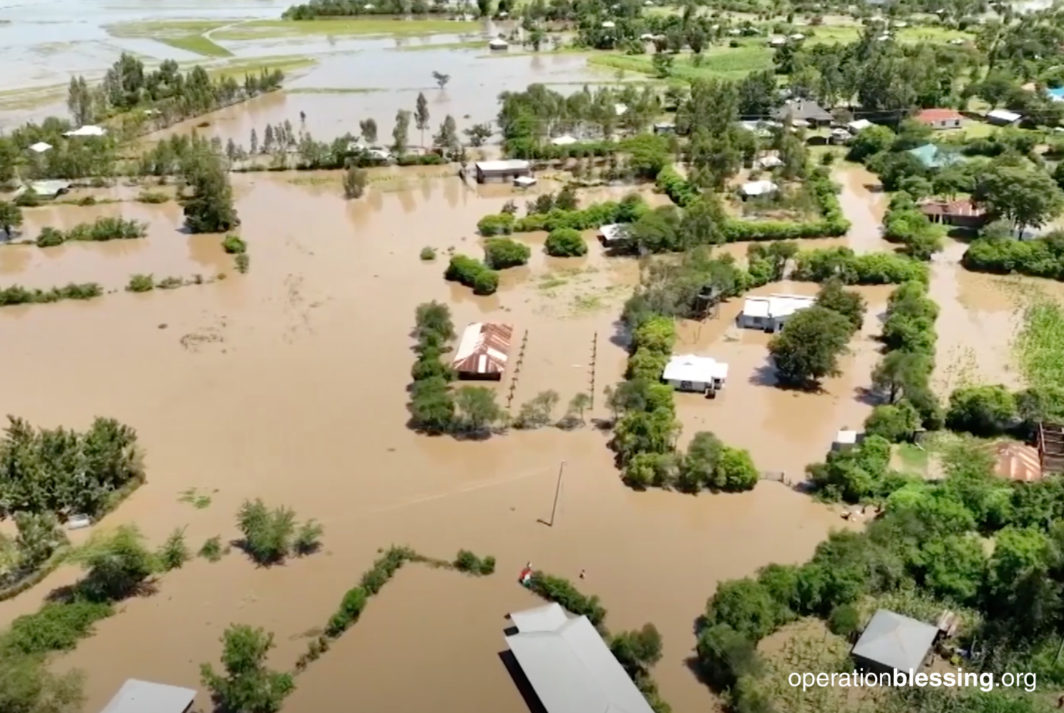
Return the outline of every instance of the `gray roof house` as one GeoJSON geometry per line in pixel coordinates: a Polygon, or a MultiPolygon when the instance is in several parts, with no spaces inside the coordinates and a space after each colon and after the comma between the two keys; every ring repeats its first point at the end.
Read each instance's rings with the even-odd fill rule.
{"type": "Polygon", "coordinates": [[[874,615],[851,652],[858,664],[875,670],[888,672],[892,670],[907,671],[920,669],[938,634],[938,629],[934,626],[881,608],[874,615]]]}
{"type": "Polygon", "coordinates": [[[773,111],[773,118],[780,121],[789,120],[793,123],[803,121],[814,126],[830,124],[834,120],[833,116],[819,105],[816,101],[804,99],[793,99],[787,101],[783,106],[773,111]]]}
{"type": "Polygon", "coordinates": [[[196,694],[195,690],[171,685],[155,683],[134,679],[128,679],[117,693],[100,713],[186,713],[191,707],[196,694]]]}
{"type": "Polygon", "coordinates": [[[555,602],[549,605],[510,614],[510,618],[518,632],[505,637],[511,652],[546,713],[653,713],[652,709],[624,669],[612,654],[599,633],[585,616],[574,617],[555,602]]]}

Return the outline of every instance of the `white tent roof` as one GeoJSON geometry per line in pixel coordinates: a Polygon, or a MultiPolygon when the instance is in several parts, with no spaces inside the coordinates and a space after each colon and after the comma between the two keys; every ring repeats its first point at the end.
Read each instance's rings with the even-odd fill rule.
{"type": "Polygon", "coordinates": [[[708,383],[715,379],[726,380],[728,373],[728,364],[717,361],[710,357],[703,357],[689,354],[685,355],[673,356],[665,367],[662,378],[667,381],[682,381],[708,383]]]}
{"type": "Polygon", "coordinates": [[[45,142],[37,142],[29,147],[29,151],[30,150],[36,153],[43,153],[53,148],[52,145],[45,142]]]}
{"type": "Polygon", "coordinates": [[[996,109],[987,113],[987,118],[997,119],[1005,122],[1012,123],[1018,121],[1023,117],[1017,113],[1002,109],[996,109]]]}
{"type": "Polygon", "coordinates": [[[551,140],[552,144],[557,146],[570,145],[578,143],[578,140],[570,135],[566,134],[555,138],[551,140]]]}
{"type": "Polygon", "coordinates": [[[747,196],[760,196],[772,193],[778,190],[778,186],[771,181],[765,180],[751,182],[745,183],[741,188],[742,193],[747,196]]]}
{"type": "Polygon", "coordinates": [[[64,136],[71,137],[97,137],[105,135],[107,132],[105,128],[93,125],[85,125],[76,130],[64,133],[64,136]]]}

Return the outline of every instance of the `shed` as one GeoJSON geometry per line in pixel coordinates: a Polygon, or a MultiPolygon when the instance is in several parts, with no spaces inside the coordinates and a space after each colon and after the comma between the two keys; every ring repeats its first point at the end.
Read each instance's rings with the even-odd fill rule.
{"type": "Polygon", "coordinates": [[[515,159],[507,160],[479,161],[474,164],[477,183],[483,183],[490,178],[499,178],[503,180],[512,179],[521,176],[531,176],[531,166],[530,161],[515,159]]]}
{"type": "Polygon", "coordinates": [[[964,118],[959,112],[951,109],[937,108],[923,110],[917,113],[913,119],[936,130],[951,129],[961,128],[963,124],[964,118]]]}
{"type": "Polygon", "coordinates": [[[864,434],[852,429],[844,428],[838,431],[832,445],[832,451],[846,450],[859,444],[863,441],[864,434]]]}
{"type": "Polygon", "coordinates": [[[28,147],[29,150],[37,154],[41,154],[50,150],[54,147],[46,142],[37,142],[28,147]]]}
{"type": "Polygon", "coordinates": [[[1003,109],[996,109],[986,113],[986,118],[989,123],[1000,126],[1005,126],[1014,124],[1018,122],[1022,119],[1022,115],[1014,112],[1003,109]]]}
{"type": "Polygon", "coordinates": [[[942,201],[927,201],[920,205],[921,212],[935,223],[973,229],[977,229],[983,226],[988,218],[985,210],[970,200],[942,201]]]}
{"type": "Polygon", "coordinates": [[[551,144],[557,146],[565,146],[572,145],[578,143],[578,140],[570,135],[566,134],[555,138],[551,140],[551,144]]]}
{"type": "Polygon", "coordinates": [[[63,133],[63,135],[67,137],[100,137],[106,135],[107,131],[103,128],[95,125],[85,125],[75,130],[63,133]]]}
{"type": "Polygon", "coordinates": [[[938,634],[938,630],[935,626],[881,608],[874,615],[850,653],[858,665],[880,672],[920,670],[938,634]]]}
{"type": "Polygon", "coordinates": [[[802,121],[814,126],[826,126],[834,120],[833,116],[815,101],[806,99],[794,99],[788,101],[781,107],[773,111],[773,117],[780,121],[790,120],[791,124],[802,121]]]}
{"type": "Polygon", "coordinates": [[[1059,474],[1064,473],[1064,425],[1042,422],[1038,424],[1037,444],[1042,470],[1046,474],[1059,474]]]}
{"type": "Polygon", "coordinates": [[[507,50],[509,46],[508,42],[500,38],[496,38],[489,41],[488,45],[490,50],[497,51],[502,51],[507,50]]]}
{"type": "Polygon", "coordinates": [[[754,163],[757,168],[764,169],[772,169],[783,165],[783,161],[776,155],[772,154],[756,159],[754,163]]]}
{"type": "Polygon", "coordinates": [[[995,475],[1016,482],[1033,482],[1042,479],[1043,473],[1038,449],[1021,443],[1013,442],[998,443],[994,448],[995,462],[995,475]]]}
{"type": "Polygon", "coordinates": [[[759,197],[773,194],[778,191],[778,186],[771,181],[765,180],[744,183],[740,189],[741,195],[745,198],[759,197]]]}
{"type": "Polygon", "coordinates": [[[599,241],[606,247],[617,244],[624,241],[628,236],[628,230],[626,224],[608,224],[600,227],[597,234],[599,241]]]}
{"type": "Polygon", "coordinates": [[[739,327],[758,329],[770,332],[776,332],[780,330],[788,319],[796,312],[814,305],[816,297],[788,294],[774,294],[767,296],[761,296],[749,297],[745,300],[743,310],[738,317],[739,327]]]}
{"type": "Polygon", "coordinates": [[[451,366],[460,378],[500,380],[506,367],[512,343],[513,327],[505,324],[483,322],[469,324],[462,335],[451,366]]]}
{"type": "Polygon", "coordinates": [[[728,365],[709,357],[705,357],[688,354],[671,357],[662,374],[662,380],[680,391],[691,391],[714,395],[718,391],[724,388],[728,373],[728,365]]]}
{"type": "Polygon", "coordinates": [[[190,710],[196,694],[195,690],[171,685],[155,683],[134,679],[127,679],[118,692],[102,710],[101,713],[185,713],[190,710]]]}
{"type": "Polygon", "coordinates": [[[846,126],[851,132],[855,134],[874,125],[871,121],[864,119],[859,119],[847,123],[846,126]]]}
{"type": "Polygon", "coordinates": [[[540,709],[548,713],[654,713],[652,709],[631,678],[613,655],[600,634],[585,616],[573,617],[556,605],[509,614],[518,631],[505,637],[513,658],[520,670],[519,685],[526,683],[538,700],[540,709]]]}

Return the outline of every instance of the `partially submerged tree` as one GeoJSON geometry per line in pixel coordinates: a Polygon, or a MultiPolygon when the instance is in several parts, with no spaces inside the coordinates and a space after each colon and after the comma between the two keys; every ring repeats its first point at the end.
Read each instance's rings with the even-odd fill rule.
{"type": "Polygon", "coordinates": [[[345,172],[343,179],[343,189],[345,198],[350,199],[355,199],[359,198],[364,194],[368,179],[368,175],[365,170],[352,165],[345,172]]]}
{"type": "Polygon", "coordinates": [[[226,710],[235,713],[277,713],[281,708],[283,701],[296,687],[291,674],[273,671],[265,666],[269,651],[275,647],[273,634],[261,628],[255,628],[245,625],[230,625],[223,634],[222,673],[217,673],[209,663],[201,664],[201,677],[203,684],[211,693],[216,702],[226,710]]]}

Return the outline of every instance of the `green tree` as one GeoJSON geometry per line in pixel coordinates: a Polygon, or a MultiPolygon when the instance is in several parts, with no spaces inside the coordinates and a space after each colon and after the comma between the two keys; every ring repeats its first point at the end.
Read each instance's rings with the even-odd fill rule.
{"type": "Polygon", "coordinates": [[[850,325],[852,333],[861,330],[867,308],[865,300],[859,293],[845,290],[843,283],[839,278],[835,277],[824,282],[817,296],[816,305],[834,311],[846,318],[850,325]]]}
{"type": "Polygon", "coordinates": [[[849,153],[847,157],[850,161],[863,162],[868,158],[889,149],[896,139],[895,133],[887,127],[876,125],[860,130],[850,145],[849,153]]]}
{"type": "Polygon", "coordinates": [[[445,88],[450,79],[450,75],[441,73],[437,71],[433,71],[432,75],[438,86],[441,90],[445,88]]]}
{"type": "Polygon", "coordinates": [[[424,146],[424,131],[429,128],[430,114],[427,101],[423,93],[419,92],[416,101],[416,105],[414,113],[414,119],[416,128],[421,132],[421,146],[424,146]]]}
{"type": "Polygon", "coordinates": [[[368,173],[363,169],[351,165],[345,172],[343,179],[343,190],[345,198],[350,199],[355,199],[359,198],[364,194],[368,180],[368,173]]]}
{"type": "Polygon", "coordinates": [[[162,546],[157,554],[157,558],[161,568],[165,571],[181,568],[191,557],[185,536],[185,528],[178,528],[173,531],[162,546]]]}
{"type": "Polygon", "coordinates": [[[951,535],[941,538],[930,539],[921,546],[920,558],[923,566],[924,582],[937,596],[949,599],[963,606],[974,603],[982,585],[987,561],[986,553],[980,540],[973,534],[967,535],[951,535]]]}
{"type": "Polygon", "coordinates": [[[904,350],[895,350],[887,353],[875,368],[872,375],[873,387],[887,395],[890,403],[894,403],[903,396],[925,389],[927,385],[927,377],[930,373],[932,364],[931,357],[924,353],[916,353],[904,350]]]}
{"type": "Polygon", "coordinates": [[[413,427],[428,433],[444,433],[456,425],[456,402],[447,379],[442,374],[416,381],[413,386],[409,408],[413,427]]]}
{"type": "Polygon", "coordinates": [[[960,387],[950,395],[950,403],[946,418],[946,426],[952,430],[965,431],[982,436],[992,436],[1001,434],[1015,425],[1018,414],[1014,395],[1003,385],[960,387]]]}
{"type": "Polygon", "coordinates": [[[559,394],[551,389],[538,394],[529,401],[522,405],[514,424],[517,428],[530,429],[539,428],[550,424],[553,419],[553,412],[560,399],[559,394]]]}
{"type": "Polygon", "coordinates": [[[694,435],[680,464],[678,483],[681,489],[692,492],[711,485],[716,479],[716,474],[724,449],[722,442],[713,434],[709,432],[699,432],[694,435]]]}
{"type": "Polygon", "coordinates": [[[95,540],[78,552],[77,558],[88,572],[78,585],[78,591],[93,601],[117,601],[137,593],[143,588],[158,567],[156,557],[145,545],[140,531],[132,525],[122,525],[110,536],[95,540]]]}
{"type": "Polygon", "coordinates": [[[23,217],[21,207],[13,203],[5,201],[0,201],[0,227],[9,239],[13,234],[13,230],[23,224],[23,217]]]}
{"type": "Polygon", "coordinates": [[[240,223],[233,201],[232,189],[227,172],[219,157],[202,152],[185,164],[184,179],[193,192],[182,200],[186,226],[192,233],[221,233],[235,229],[240,223]]]}
{"type": "Polygon", "coordinates": [[[51,672],[43,658],[36,656],[23,656],[3,651],[0,655],[0,711],[7,713],[78,713],[82,711],[85,698],[82,691],[84,680],[84,673],[76,670],[63,674],[55,674],[51,672]]]}
{"type": "Polygon", "coordinates": [[[557,228],[548,235],[545,244],[545,250],[547,254],[556,257],[572,257],[585,255],[588,251],[588,246],[580,232],[571,228],[557,228]]]}
{"type": "Polygon", "coordinates": [[[577,422],[581,425],[585,424],[585,412],[592,406],[592,399],[591,395],[585,392],[579,392],[571,399],[567,408],[567,418],[575,418],[577,422]]]}
{"type": "Polygon", "coordinates": [[[375,120],[371,118],[372,119],[361,120],[359,124],[361,137],[367,144],[372,145],[377,143],[378,139],[378,128],[375,120]]]}
{"type": "Polygon", "coordinates": [[[219,705],[234,713],[277,713],[281,708],[283,700],[294,690],[295,684],[291,674],[276,672],[266,667],[266,661],[269,651],[275,647],[273,635],[260,628],[255,628],[245,625],[230,625],[222,635],[223,650],[221,659],[224,673],[216,673],[211,665],[206,663],[201,665],[201,680],[219,705]]]}
{"type": "Polygon", "coordinates": [[[397,156],[401,156],[405,154],[409,143],[409,130],[411,114],[408,110],[398,110],[396,117],[396,122],[392,134],[393,139],[392,150],[397,156]]]}
{"type": "Polygon", "coordinates": [[[61,528],[55,514],[49,512],[41,513],[17,512],[14,517],[18,532],[15,542],[20,559],[20,565],[27,569],[34,569],[47,560],[60,547],[68,543],[68,538],[61,528]]]}
{"type": "Polygon", "coordinates": [[[861,620],[859,611],[853,604],[844,604],[834,608],[829,617],[829,628],[834,634],[844,637],[848,637],[860,628],[861,620]]]}
{"type": "Polygon", "coordinates": [[[778,620],[778,605],[764,586],[756,580],[749,578],[725,581],[719,585],[716,592],[707,604],[706,621],[709,625],[726,625],[750,640],[756,642],[774,631],[778,620]]]}
{"type": "Polygon", "coordinates": [[[505,412],[497,402],[496,391],[483,387],[466,386],[459,389],[455,392],[454,401],[460,420],[461,429],[472,434],[484,434],[488,432],[497,424],[503,421],[505,417],[505,412]]]}
{"type": "Polygon", "coordinates": [[[243,536],[241,546],[256,563],[266,566],[280,562],[289,554],[296,529],[295,512],[285,507],[270,510],[260,498],[254,501],[244,500],[237,514],[237,525],[243,536]]]}
{"type": "Polygon", "coordinates": [[[758,676],[764,669],[764,664],[757,651],[755,643],[726,624],[717,624],[704,629],[699,633],[696,645],[696,651],[700,670],[706,682],[720,690],[731,689],[743,676],[758,676]]]}
{"type": "Polygon", "coordinates": [[[816,387],[822,378],[839,374],[838,360],[847,350],[847,344],[851,334],[851,324],[847,318],[837,312],[816,305],[798,312],[789,319],[781,332],[771,339],[769,351],[775,363],[777,378],[781,383],[805,388],[816,387]]]}
{"type": "Polygon", "coordinates": [[[1021,231],[1026,227],[1041,227],[1055,218],[1064,210],[1064,193],[1048,173],[1040,169],[997,162],[981,173],[974,197],[983,204],[992,216],[1007,219],[1012,222],[1017,231],[1021,231]]]}
{"type": "Polygon", "coordinates": [[[723,449],[712,480],[709,484],[711,488],[729,492],[737,492],[750,490],[754,488],[760,477],[760,473],[754,464],[750,454],[747,450],[729,447],[725,446],[723,449]]]}
{"type": "Polygon", "coordinates": [[[490,238],[485,241],[485,264],[490,268],[496,270],[505,269],[526,264],[531,256],[531,249],[526,245],[508,238],[490,238]]]}
{"type": "Polygon", "coordinates": [[[671,74],[674,62],[673,55],[663,52],[656,52],[652,58],[652,64],[656,76],[660,78],[668,78],[671,74]]]}
{"type": "Polygon", "coordinates": [[[610,650],[632,678],[646,675],[653,666],[661,659],[663,642],[661,635],[653,624],[648,623],[639,630],[622,632],[611,637],[609,642],[610,650]]]}
{"type": "Polygon", "coordinates": [[[456,123],[453,117],[448,114],[440,126],[439,132],[433,138],[433,143],[435,147],[440,149],[444,152],[444,156],[450,160],[454,160],[458,159],[461,152],[461,147],[458,135],[456,123]]]}
{"type": "Polygon", "coordinates": [[[464,133],[469,137],[469,144],[474,147],[478,147],[483,146],[486,141],[492,137],[494,131],[489,123],[476,124],[466,129],[464,133]]]}
{"type": "Polygon", "coordinates": [[[895,404],[877,405],[865,422],[865,434],[870,435],[877,435],[893,443],[898,443],[912,440],[921,424],[920,416],[912,405],[903,399],[895,404]]]}

